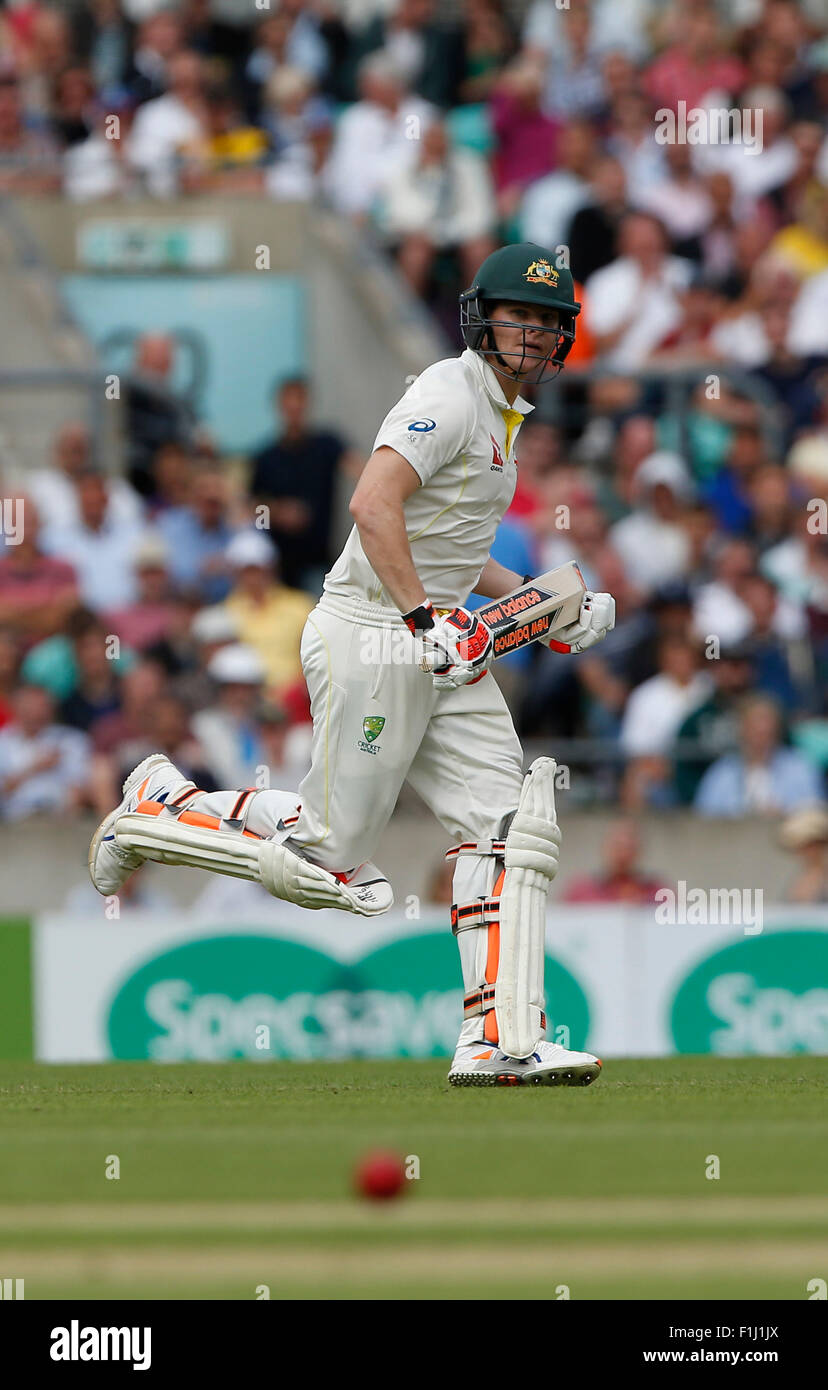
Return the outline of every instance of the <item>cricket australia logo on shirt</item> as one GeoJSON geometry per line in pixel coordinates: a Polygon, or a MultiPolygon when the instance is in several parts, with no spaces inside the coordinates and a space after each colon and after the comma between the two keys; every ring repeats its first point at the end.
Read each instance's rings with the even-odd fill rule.
{"type": "Polygon", "coordinates": [[[374,755],[381,749],[375,742],[384,728],[386,720],[384,716],[366,716],[363,720],[363,729],[365,740],[359,740],[358,745],[362,750],[374,755]]]}

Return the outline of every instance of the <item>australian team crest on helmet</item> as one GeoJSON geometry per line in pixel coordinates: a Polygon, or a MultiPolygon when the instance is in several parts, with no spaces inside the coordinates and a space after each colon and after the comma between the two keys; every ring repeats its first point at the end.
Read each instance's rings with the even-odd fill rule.
{"type": "Polygon", "coordinates": [[[543,284],[555,286],[559,279],[557,270],[546,259],[538,259],[530,264],[524,275],[524,279],[531,283],[543,284]]]}

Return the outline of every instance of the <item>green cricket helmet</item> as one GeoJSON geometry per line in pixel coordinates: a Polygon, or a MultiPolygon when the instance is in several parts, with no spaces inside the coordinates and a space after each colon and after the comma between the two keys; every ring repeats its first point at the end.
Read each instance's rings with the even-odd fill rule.
{"type": "Polygon", "coordinates": [[[532,243],[518,243],[503,247],[488,256],[479,268],[472,286],[460,294],[460,323],[463,339],[467,347],[500,364],[494,368],[499,373],[529,384],[540,383],[550,363],[560,372],[575,340],[575,320],[582,306],[574,299],[574,283],[570,270],[556,265],[554,253],[532,243]],[[559,325],[552,348],[545,354],[527,351],[525,336],[527,325],[523,329],[523,353],[517,368],[513,369],[500,354],[494,341],[493,328],[507,322],[491,318],[492,305],[499,302],[522,303],[559,310],[559,325]],[[538,369],[531,378],[522,374],[526,363],[538,363],[538,369]]]}

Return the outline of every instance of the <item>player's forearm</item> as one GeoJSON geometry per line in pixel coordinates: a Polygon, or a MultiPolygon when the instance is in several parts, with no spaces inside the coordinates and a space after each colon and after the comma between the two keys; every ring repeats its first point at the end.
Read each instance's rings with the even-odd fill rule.
{"type": "Polygon", "coordinates": [[[486,562],[474,590],[477,595],[492,599],[497,599],[509,593],[521,584],[523,580],[523,576],[507,569],[490,556],[486,562]]]}
{"type": "Polygon", "coordinates": [[[416,571],[411,553],[402,507],[392,502],[375,504],[368,508],[354,513],[362,547],[375,573],[402,613],[408,613],[425,602],[427,595],[416,571]]]}

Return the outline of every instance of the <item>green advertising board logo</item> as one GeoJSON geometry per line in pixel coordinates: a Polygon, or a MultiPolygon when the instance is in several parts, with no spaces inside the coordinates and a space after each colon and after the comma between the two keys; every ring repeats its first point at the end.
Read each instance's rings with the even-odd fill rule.
{"type": "MultiPolygon", "coordinates": [[[[112,1056],[119,1059],[214,1060],[330,1059],[356,1057],[435,1057],[452,1055],[462,1019],[462,991],[456,945],[449,931],[424,932],[384,946],[354,964],[343,964],[308,946],[262,934],[239,934],[198,938],[144,962],[122,985],[110,1007],[107,1029],[112,1056]]],[[[570,1047],[583,1048],[588,1029],[588,1009],[579,984],[556,962],[547,960],[550,1008],[547,1035],[557,1042],[556,1028],[567,1027],[570,1047]]]]}
{"type": "Polygon", "coordinates": [[[673,1000],[671,1026],[676,1049],[686,1053],[715,1053],[725,1055],[783,1055],[828,1052],[828,932],[799,930],[772,933],[735,943],[706,958],[683,980],[673,1000]]]}
{"type": "Polygon", "coordinates": [[[374,742],[382,731],[386,721],[385,717],[381,716],[366,716],[363,720],[363,730],[366,740],[370,743],[374,742]]]}

